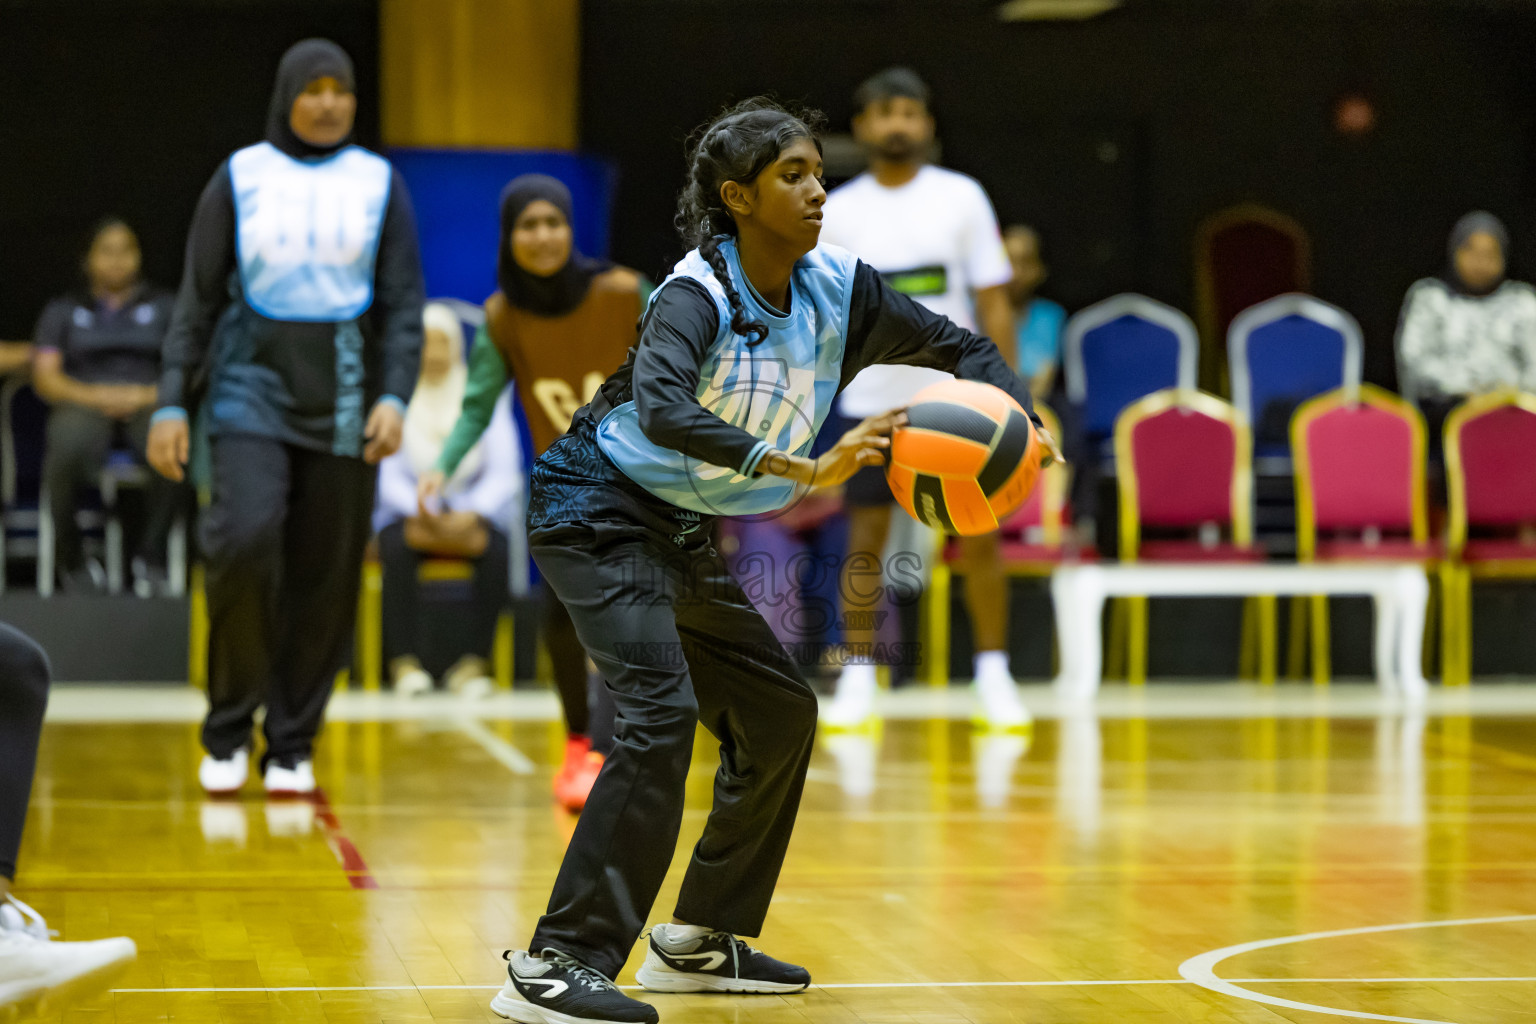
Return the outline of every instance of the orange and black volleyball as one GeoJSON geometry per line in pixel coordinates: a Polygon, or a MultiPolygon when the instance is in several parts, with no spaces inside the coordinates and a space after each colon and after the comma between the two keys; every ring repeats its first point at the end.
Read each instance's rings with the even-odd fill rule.
{"type": "Polygon", "coordinates": [[[907,407],[907,424],[893,432],[886,474],[893,494],[906,511],[923,523],[953,535],[982,535],[993,531],[1026,501],[1039,478],[1043,451],[1029,417],[1012,397],[992,384],[954,379],[934,384],[920,391],[907,407]]]}

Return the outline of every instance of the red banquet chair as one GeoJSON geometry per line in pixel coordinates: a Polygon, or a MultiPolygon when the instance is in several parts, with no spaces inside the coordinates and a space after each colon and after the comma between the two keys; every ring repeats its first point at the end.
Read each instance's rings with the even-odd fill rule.
{"type": "MultiPolygon", "coordinates": [[[[1291,422],[1291,441],[1295,468],[1298,558],[1301,562],[1399,561],[1431,566],[1440,559],[1440,547],[1429,539],[1425,486],[1426,428],[1422,416],[1409,402],[1371,384],[1329,391],[1300,405],[1291,422]]],[[[1310,598],[1313,678],[1317,684],[1327,684],[1331,675],[1328,597],[1323,594],[1310,598]]],[[[1292,602],[1289,674],[1300,677],[1307,636],[1306,597],[1292,602]]]]}
{"type": "MultiPolygon", "coordinates": [[[[1048,578],[1060,564],[1094,559],[1093,548],[1079,548],[1072,533],[1071,512],[1067,501],[1070,484],[1070,468],[1058,462],[1045,469],[1026,503],[1001,525],[1002,539],[1000,555],[1009,576],[1048,578]]],[[[925,594],[929,683],[935,686],[948,686],[951,636],[950,596],[954,571],[963,571],[962,548],[957,538],[945,538],[925,594]]],[[[1059,419],[1049,407],[1037,402],[1035,408],[1046,430],[1055,438],[1062,437],[1059,419]]]]}
{"type": "MultiPolygon", "coordinates": [[[[1209,394],[1191,389],[1171,389],[1155,392],[1124,409],[1115,426],[1115,452],[1120,475],[1120,556],[1123,561],[1183,563],[1242,562],[1262,560],[1262,551],[1254,546],[1252,531],[1252,442],[1248,424],[1234,406],[1209,394]]],[[[1127,598],[1127,681],[1138,684],[1146,679],[1147,597],[1127,598]]],[[[1274,597],[1260,597],[1259,602],[1259,671],[1262,679],[1274,678],[1274,597]]],[[[1250,631],[1245,621],[1244,665],[1251,664],[1247,641],[1250,631]]]]}
{"type": "Polygon", "coordinates": [[[1471,680],[1471,583],[1474,578],[1536,578],[1536,395],[1507,389],[1470,399],[1448,415],[1445,426],[1445,452],[1449,506],[1448,529],[1448,556],[1442,575],[1445,587],[1442,629],[1443,682],[1463,686],[1471,680]]]}

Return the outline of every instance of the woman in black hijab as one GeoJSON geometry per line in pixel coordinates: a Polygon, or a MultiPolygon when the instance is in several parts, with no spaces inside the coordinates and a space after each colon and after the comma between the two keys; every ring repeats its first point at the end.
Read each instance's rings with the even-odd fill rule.
{"type": "Polygon", "coordinates": [[[1447,249],[1447,266],[1440,276],[1417,281],[1407,292],[1397,338],[1400,392],[1420,406],[1429,422],[1431,448],[1439,452],[1441,427],[1449,410],[1469,396],[1503,386],[1536,386],[1536,288],[1507,278],[1510,239],[1505,225],[1491,213],[1477,210],[1462,217],[1452,229],[1447,249]]]}
{"type": "MultiPolygon", "coordinates": [[[[463,410],[438,463],[439,472],[424,475],[419,488],[423,505],[434,501],[460,461],[489,425],[497,398],[510,378],[516,382],[537,455],[568,429],[573,415],[622,362],[637,339],[637,322],[650,288],[637,272],[582,255],[573,244],[573,200],[565,184],[550,176],[531,174],[514,179],[503,191],[500,208],[501,229],[497,260],[498,291],[485,303],[486,321],[474,341],[463,410]]],[[[545,589],[543,632],[567,719],[568,737],[564,763],[554,782],[555,797],[570,810],[580,810],[601,766],[613,725],[613,707],[605,686],[594,681],[590,713],[586,657],[567,612],[549,588],[545,589]]]]}
{"type": "Polygon", "coordinates": [[[344,50],[327,40],[309,39],[294,45],[280,61],[264,141],[237,151],[218,169],[199,200],[188,240],[184,277],[162,353],[162,372],[149,443],[149,460],[164,476],[181,480],[189,454],[189,419],[201,409],[211,444],[210,506],[202,522],[209,610],[209,711],[203,730],[202,785],[211,793],[236,792],[246,780],[254,712],[266,703],[264,781],[269,794],[313,791],[312,748],[335,677],[350,648],[361,560],[369,535],[377,462],[400,446],[403,410],[416,381],[424,290],[413,214],[404,182],[384,158],[350,143],[356,107],[353,67],[344,50]]]}

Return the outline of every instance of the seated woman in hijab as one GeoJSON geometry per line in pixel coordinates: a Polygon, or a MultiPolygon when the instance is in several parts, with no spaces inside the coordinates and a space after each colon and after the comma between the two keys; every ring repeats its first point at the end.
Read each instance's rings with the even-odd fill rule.
{"type": "Polygon", "coordinates": [[[1536,287],[1506,278],[1509,238],[1505,225],[1490,213],[1476,211],[1459,219],[1450,237],[1447,269],[1441,277],[1418,280],[1406,295],[1397,340],[1400,392],[1419,406],[1428,420],[1430,448],[1439,458],[1441,429],[1448,412],[1468,396],[1506,386],[1536,386],[1536,287]]]}
{"type": "Polygon", "coordinates": [[[446,304],[432,303],[425,307],[420,376],[405,415],[402,450],[381,462],[375,521],[383,570],[383,617],[386,663],[396,693],[410,696],[430,691],[435,683],[419,661],[420,589],[418,573],[422,561],[436,557],[473,562],[473,608],[468,627],[468,650],[443,676],[444,687],[463,696],[486,696],[492,689],[489,658],[499,615],[507,600],[509,563],[508,528],[522,483],[521,463],[507,389],[495,401],[490,430],[466,452],[433,498],[418,500],[418,480],[434,468],[458,418],[467,385],[463,335],[458,317],[446,304]]]}

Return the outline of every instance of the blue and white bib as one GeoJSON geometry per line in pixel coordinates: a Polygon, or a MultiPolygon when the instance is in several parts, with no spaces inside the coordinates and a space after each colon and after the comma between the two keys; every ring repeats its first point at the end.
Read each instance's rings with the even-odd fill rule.
{"type": "Polygon", "coordinates": [[[717,304],[719,330],[701,365],[697,399],[704,408],[760,439],[742,467],[723,467],[702,462],[650,441],[641,429],[634,400],[612,409],[596,429],[600,448],[629,478],[672,505],[712,515],[748,515],[780,509],[791,501],[795,484],[781,477],[747,475],[770,449],[806,456],[829,411],[840,380],[856,261],[852,253],[830,246],[820,246],[796,263],[791,282],[791,309],[788,316],[774,311],[755,291],[742,271],[734,239],[719,246],[749,316],[768,326],[768,338],[755,346],[731,330],[731,306],[711,267],[696,250],[683,259],[651,297],[652,303],[671,280],[687,277],[700,283],[717,304]]]}
{"type": "Polygon", "coordinates": [[[373,300],[375,262],[390,190],[391,166],[385,159],[358,146],[349,146],[322,160],[295,160],[266,142],[237,151],[228,161],[236,213],[238,263],[246,302],[258,313],[271,319],[306,322],[335,322],[355,319],[368,309],[373,300]]]}

